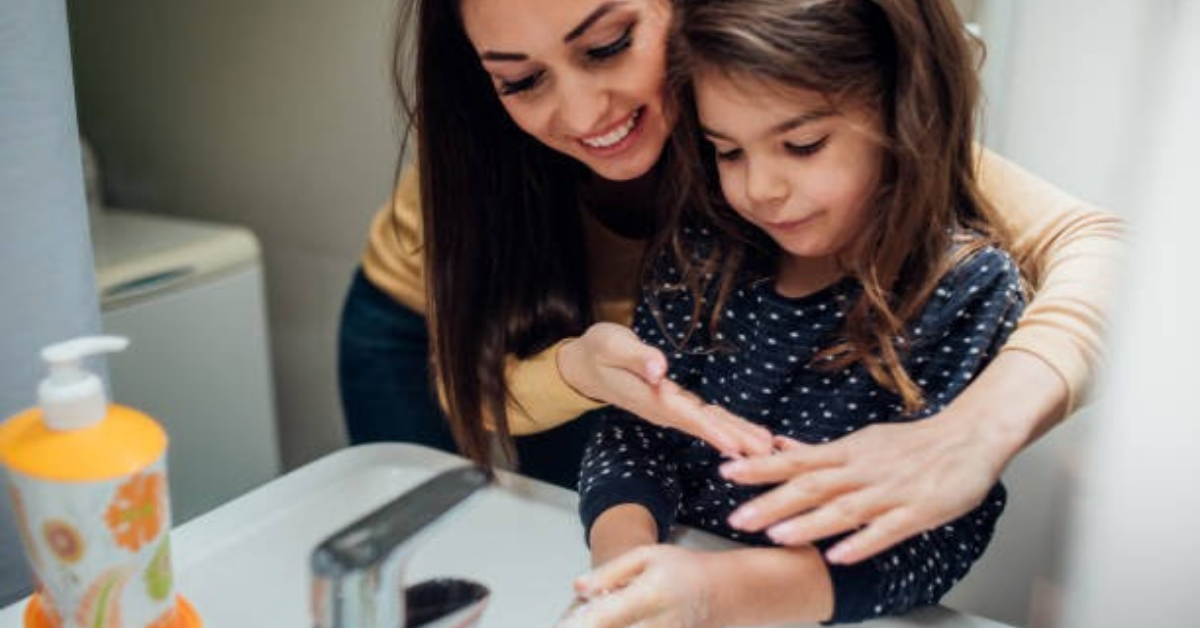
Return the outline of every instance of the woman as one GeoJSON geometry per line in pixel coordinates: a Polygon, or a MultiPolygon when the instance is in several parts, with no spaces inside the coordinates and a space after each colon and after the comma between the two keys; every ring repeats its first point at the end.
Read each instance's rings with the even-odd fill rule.
{"type": "MultiPolygon", "coordinates": [[[[523,472],[572,484],[591,410],[608,401],[654,421],[722,442],[722,450],[762,451],[761,442],[734,419],[699,406],[662,378],[663,360],[624,329],[593,322],[629,323],[638,289],[639,266],[664,183],[656,175],[671,155],[665,144],[672,120],[663,99],[664,56],[670,9],[668,0],[412,0],[399,19],[415,30],[414,99],[400,95],[418,136],[418,167],[401,177],[396,196],[375,218],[362,270],[347,298],[342,327],[341,374],[348,427],[353,441],[399,439],[452,447],[424,369],[427,337],[446,407],[463,454],[487,459],[492,427],[503,445],[514,434],[523,472]],[[609,357],[604,367],[579,358],[589,354],[609,357]]],[[[836,531],[860,530],[830,550],[831,559],[853,562],[966,512],[980,501],[1015,454],[1074,410],[1097,365],[1107,286],[1121,252],[1119,220],[1089,208],[989,153],[981,163],[982,188],[1016,238],[1014,253],[1036,294],[1018,328],[995,361],[942,413],[920,424],[877,425],[833,443],[740,462],[727,472],[739,482],[788,481],[735,513],[733,525],[748,530],[771,529],[777,541],[798,544],[836,531]],[[822,474],[799,473],[818,466],[822,474]]],[[[398,69],[408,57],[403,36],[395,49],[398,69]]]]}

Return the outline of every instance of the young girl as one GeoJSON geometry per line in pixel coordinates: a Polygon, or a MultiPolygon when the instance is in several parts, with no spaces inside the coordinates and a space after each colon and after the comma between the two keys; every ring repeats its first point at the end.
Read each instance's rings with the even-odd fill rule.
{"type": "MultiPolygon", "coordinates": [[[[676,147],[692,144],[696,130],[703,134],[722,192],[681,202],[633,324],[639,337],[668,355],[670,378],[709,401],[775,431],[779,448],[830,441],[875,423],[919,420],[939,411],[979,373],[1002,345],[1024,307],[1017,268],[997,245],[1004,237],[976,185],[973,122],[978,89],[970,37],[950,0],[691,0],[678,4],[670,61],[683,118],[675,133],[676,147]]],[[[699,440],[614,409],[604,418],[584,457],[580,510],[599,569],[577,583],[582,593],[619,589],[570,616],[587,626],[664,625],[698,627],[820,620],[856,621],[936,603],[982,554],[1005,503],[1005,492],[998,483],[974,510],[855,565],[832,565],[812,546],[777,547],[767,535],[739,531],[728,520],[737,507],[764,489],[733,484],[722,475],[720,453],[699,440]],[[676,522],[696,526],[754,547],[708,554],[652,544],[665,539],[676,522]]],[[[681,188],[704,173],[705,166],[683,164],[681,188]]],[[[819,483],[836,485],[848,479],[827,471],[819,483]]]]}

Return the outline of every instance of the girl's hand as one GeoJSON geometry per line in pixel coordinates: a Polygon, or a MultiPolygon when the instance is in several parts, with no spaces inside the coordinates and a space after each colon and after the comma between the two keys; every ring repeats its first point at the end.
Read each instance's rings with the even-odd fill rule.
{"type": "Polygon", "coordinates": [[[706,565],[711,555],[668,545],[653,545],[638,548],[617,557],[576,580],[575,586],[580,602],[572,607],[558,624],[556,628],[623,628],[636,625],[640,628],[715,628],[723,624],[713,613],[712,602],[715,598],[715,570],[706,565]]]}
{"type": "Polygon", "coordinates": [[[728,462],[720,468],[724,478],[744,484],[783,483],[779,486],[740,507],[730,517],[730,526],[751,533],[766,529],[769,536],[782,545],[797,546],[844,532],[855,532],[826,551],[826,559],[833,563],[854,563],[870,557],[918,533],[953,520],[979,504],[996,481],[1007,460],[970,428],[969,422],[938,421],[937,417],[910,423],[874,424],[829,444],[809,445],[781,437],[776,438],[777,455],[728,462]]]}
{"type": "Polygon", "coordinates": [[[600,322],[590,327],[583,336],[563,344],[556,355],[559,371],[568,384],[585,396],[615,405],[658,425],[674,428],[704,440],[727,457],[767,454],[772,450],[771,435],[766,429],[734,415],[717,406],[705,403],[666,377],[667,361],[662,352],[641,342],[630,329],[613,323],[600,322]]]}

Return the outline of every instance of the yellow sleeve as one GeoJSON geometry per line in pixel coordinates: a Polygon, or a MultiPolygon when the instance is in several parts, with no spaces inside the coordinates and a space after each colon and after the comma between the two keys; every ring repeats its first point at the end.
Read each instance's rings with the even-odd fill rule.
{"type": "Polygon", "coordinates": [[[579,394],[564,381],[557,367],[557,352],[562,345],[572,339],[567,337],[545,351],[521,361],[510,357],[507,364],[506,375],[510,393],[510,400],[507,407],[509,428],[513,435],[522,435],[544,431],[563,424],[590,410],[600,407],[606,404],[579,394]],[[536,417],[529,413],[536,408],[536,417]]]}
{"type": "Polygon", "coordinates": [[[370,228],[367,246],[362,261],[363,271],[371,282],[401,304],[421,314],[426,313],[426,304],[422,222],[419,192],[419,176],[415,166],[409,166],[402,174],[392,198],[376,213],[370,228]]]}
{"type": "Polygon", "coordinates": [[[1087,205],[989,151],[984,151],[980,168],[980,183],[986,197],[994,204],[1013,239],[1010,249],[1035,294],[1003,350],[1020,350],[1032,353],[1047,363],[1061,376],[1068,388],[1067,413],[1073,412],[1083,401],[1101,363],[1108,308],[1125,255],[1125,223],[1117,216],[1087,205]]]}

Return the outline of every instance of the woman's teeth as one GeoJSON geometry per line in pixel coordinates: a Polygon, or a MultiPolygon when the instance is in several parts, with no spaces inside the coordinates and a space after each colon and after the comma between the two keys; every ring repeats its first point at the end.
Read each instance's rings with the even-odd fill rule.
{"type": "Polygon", "coordinates": [[[632,114],[625,123],[611,131],[599,137],[580,140],[585,144],[594,148],[606,148],[614,145],[627,137],[634,127],[640,115],[640,109],[632,114]]]}

